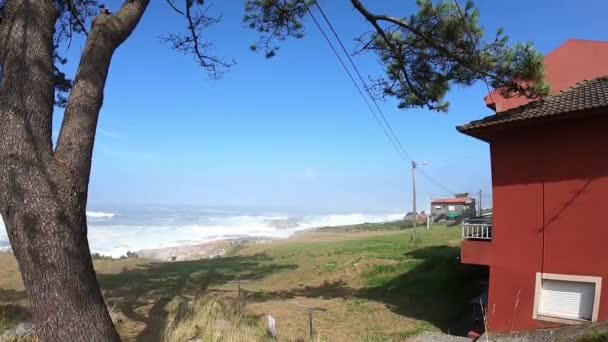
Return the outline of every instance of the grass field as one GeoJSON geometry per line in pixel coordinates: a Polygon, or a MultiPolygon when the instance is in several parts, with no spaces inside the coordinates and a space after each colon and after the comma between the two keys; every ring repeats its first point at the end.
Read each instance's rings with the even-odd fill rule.
{"type": "MultiPolygon", "coordinates": [[[[308,314],[301,306],[315,306],[326,310],[314,314],[314,327],[320,341],[401,341],[405,337],[426,330],[453,332],[454,325],[468,308],[467,301],[479,294],[478,279],[483,276],[478,269],[458,263],[460,230],[456,227],[434,226],[432,230],[419,229],[419,242],[410,243],[410,230],[396,230],[396,224],[382,224],[323,230],[305,234],[289,240],[250,244],[233,251],[227,257],[198,261],[162,263],[138,259],[112,260],[98,260],[95,264],[102,290],[122,336],[127,341],[159,341],[169,324],[176,325],[176,302],[191,303],[190,308],[209,302],[231,303],[236,300],[236,279],[243,279],[244,315],[250,318],[247,324],[259,324],[251,330],[259,333],[259,326],[267,313],[276,318],[279,340],[289,341],[307,336],[308,314]]],[[[27,316],[25,295],[12,254],[0,254],[0,314],[5,318],[0,323],[7,327],[27,316]]],[[[200,325],[193,323],[196,312],[190,312],[189,324],[198,329],[200,325]]],[[[226,326],[227,317],[217,320],[226,326]]]]}

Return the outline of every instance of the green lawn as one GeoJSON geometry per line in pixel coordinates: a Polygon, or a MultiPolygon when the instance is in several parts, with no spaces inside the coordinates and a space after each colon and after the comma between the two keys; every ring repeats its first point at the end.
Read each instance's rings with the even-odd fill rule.
{"type": "MultiPolygon", "coordinates": [[[[269,313],[276,317],[280,340],[290,341],[307,334],[307,312],[299,306],[317,306],[327,310],[315,314],[315,329],[321,341],[400,341],[405,337],[424,330],[452,331],[453,325],[468,308],[467,301],[479,294],[478,279],[484,276],[478,269],[458,263],[460,230],[456,227],[435,226],[431,231],[419,228],[419,242],[410,242],[410,230],[397,230],[397,224],[368,225],[331,229],[292,239],[267,243],[253,243],[232,252],[230,256],[201,261],[162,263],[136,259],[95,261],[98,276],[105,298],[119,321],[119,330],[127,341],[157,341],[167,323],[171,303],[177,298],[187,301],[197,298],[211,298],[232,301],[236,298],[236,286],[232,281],[239,279],[248,280],[243,286],[245,295],[245,309],[248,314],[262,317],[269,313]]],[[[24,305],[23,289],[19,280],[8,275],[15,272],[14,261],[10,255],[1,255],[0,260],[0,309],[16,304],[24,305]]]]}

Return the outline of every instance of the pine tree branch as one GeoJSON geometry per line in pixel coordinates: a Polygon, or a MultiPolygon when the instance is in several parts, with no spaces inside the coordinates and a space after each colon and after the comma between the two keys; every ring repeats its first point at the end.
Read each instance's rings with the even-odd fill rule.
{"type": "MultiPolygon", "coordinates": [[[[190,32],[192,40],[193,47],[195,55],[199,62],[201,66],[205,68],[209,68],[213,74],[217,74],[216,65],[227,67],[230,65],[218,59],[208,55],[202,53],[200,46],[201,45],[199,36],[197,32],[198,25],[199,27],[203,21],[199,19],[196,21],[200,23],[195,23],[191,10],[192,4],[192,0],[186,0],[186,16],[188,23],[188,28],[190,32]]],[[[213,20],[213,22],[217,22],[220,20],[218,19],[213,20]]],[[[205,18],[206,20],[210,20],[209,18],[205,18]]]]}
{"type": "MultiPolygon", "coordinates": [[[[81,20],[80,18],[80,14],[73,1],[74,0],[66,0],[68,5],[69,10],[76,23],[85,34],[86,35],[88,35],[88,32],[84,24],[81,20]]],[[[70,35],[70,40],[71,38],[71,33],[70,35]]]]}
{"type": "MultiPolygon", "coordinates": [[[[405,68],[405,65],[400,53],[396,49],[392,41],[388,39],[383,28],[378,23],[382,21],[394,24],[411,32],[418,37],[424,40],[426,44],[460,65],[474,72],[483,77],[486,77],[506,87],[512,88],[525,95],[526,90],[521,86],[513,82],[505,84],[503,80],[465,60],[440,44],[414,26],[409,23],[404,19],[401,19],[387,15],[380,15],[371,13],[359,0],[351,0],[351,4],[369,21],[392,51],[399,60],[400,64],[405,68]]],[[[404,75],[408,74],[404,70],[404,75]]],[[[462,24],[466,25],[466,21],[462,24]]]]}
{"type": "Polygon", "coordinates": [[[176,12],[179,14],[184,15],[185,15],[185,13],[176,7],[172,0],[166,0],[166,1],[171,8],[176,12]]]}
{"type": "MultiPolygon", "coordinates": [[[[356,9],[369,21],[383,40],[391,50],[394,56],[398,61],[405,81],[408,87],[415,95],[421,99],[425,98],[415,87],[410,79],[406,66],[407,65],[403,58],[402,54],[386,35],[385,31],[378,23],[377,16],[368,11],[359,0],[351,0],[351,2],[356,9]]],[[[401,81],[401,78],[398,79],[401,81]]]]}

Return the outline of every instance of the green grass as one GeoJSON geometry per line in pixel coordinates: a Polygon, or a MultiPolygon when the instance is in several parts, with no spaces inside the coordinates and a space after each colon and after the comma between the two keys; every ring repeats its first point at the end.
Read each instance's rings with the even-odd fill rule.
{"type": "Polygon", "coordinates": [[[581,337],[577,339],[577,342],[608,342],[608,333],[606,332],[602,332],[594,330],[592,330],[588,332],[588,333],[581,337]]]}
{"type": "MultiPolygon", "coordinates": [[[[327,229],[308,238],[266,243],[252,243],[231,252],[227,257],[197,261],[162,263],[136,259],[116,260],[96,260],[95,265],[104,296],[120,322],[119,330],[125,341],[158,341],[161,336],[178,331],[174,309],[176,298],[199,304],[201,300],[228,302],[236,297],[235,279],[250,280],[243,285],[247,312],[261,319],[268,313],[276,317],[281,341],[290,341],[307,336],[307,312],[296,305],[309,305],[327,309],[315,314],[315,329],[319,341],[401,341],[406,337],[427,330],[450,331],[454,322],[469,308],[468,301],[479,293],[477,280],[486,276],[477,269],[458,263],[460,229],[453,227],[436,226],[430,231],[419,227],[419,242],[411,243],[410,230],[401,230],[399,224],[367,224],[341,229],[327,229]]],[[[23,300],[23,288],[11,276],[16,270],[15,266],[1,267],[12,262],[9,256],[0,256],[0,291],[10,291],[15,299],[23,300]]],[[[189,306],[188,320],[179,320],[186,331],[205,326],[196,310],[207,308],[204,304],[189,306]]],[[[239,318],[235,324],[249,327],[252,334],[259,334],[259,325],[239,318]]],[[[232,321],[233,317],[221,309],[222,321],[232,321]]]]}
{"type": "MultiPolygon", "coordinates": [[[[385,327],[383,331],[360,332],[366,341],[376,334],[383,340],[396,340],[424,330],[451,330],[452,326],[469,307],[468,301],[481,291],[477,281],[485,276],[478,268],[459,264],[459,251],[459,229],[436,226],[430,231],[419,229],[419,243],[410,242],[410,230],[352,240],[309,243],[305,242],[294,242],[269,246],[253,246],[242,251],[244,255],[264,250],[271,260],[299,265],[297,269],[286,271],[281,276],[274,274],[260,281],[257,288],[266,290],[257,291],[256,297],[265,300],[276,298],[278,293],[280,299],[301,298],[320,298],[327,300],[338,298],[350,300],[348,309],[354,311],[364,303],[381,303],[385,309],[379,312],[377,318],[382,319],[393,314],[410,319],[409,324],[385,327]],[[304,288],[292,288],[303,283],[304,288]],[[291,291],[281,290],[292,287],[291,291]]],[[[355,322],[350,328],[358,330],[355,322]]],[[[361,315],[370,315],[363,309],[361,315]]]]}

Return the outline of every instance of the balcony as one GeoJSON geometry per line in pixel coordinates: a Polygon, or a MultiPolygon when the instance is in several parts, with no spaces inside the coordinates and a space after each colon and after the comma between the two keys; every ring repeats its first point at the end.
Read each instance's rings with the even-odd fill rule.
{"type": "Polygon", "coordinates": [[[465,264],[484,265],[491,265],[492,247],[492,234],[493,222],[491,218],[480,218],[478,219],[470,219],[463,221],[462,226],[461,260],[461,262],[465,264]]]}
{"type": "Polygon", "coordinates": [[[492,228],[493,224],[491,218],[482,218],[478,219],[467,219],[463,221],[462,226],[462,240],[492,240],[492,228]]]}

